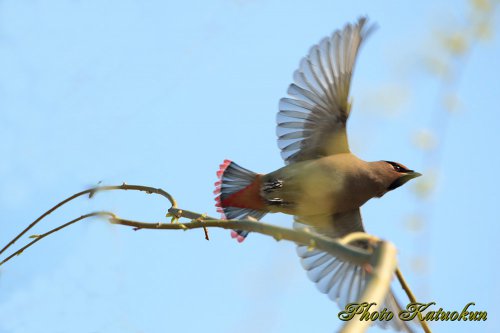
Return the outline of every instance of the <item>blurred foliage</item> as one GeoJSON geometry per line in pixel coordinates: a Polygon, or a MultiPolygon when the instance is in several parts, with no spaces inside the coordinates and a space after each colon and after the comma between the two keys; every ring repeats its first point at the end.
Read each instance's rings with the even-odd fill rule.
{"type": "Polygon", "coordinates": [[[410,230],[413,232],[420,232],[425,226],[425,220],[422,216],[415,214],[408,216],[405,222],[405,226],[410,230]]]}
{"type": "Polygon", "coordinates": [[[415,133],[413,137],[413,144],[418,148],[425,151],[426,150],[430,150],[435,148],[437,144],[436,140],[437,140],[433,132],[428,129],[421,129],[415,133]]]}
{"type": "Polygon", "coordinates": [[[462,104],[458,95],[459,94],[453,93],[448,93],[444,95],[442,99],[442,106],[445,111],[452,112],[456,112],[460,110],[462,106],[462,104]]]}
{"type": "Polygon", "coordinates": [[[431,41],[432,48],[425,48],[431,51],[423,60],[424,66],[431,75],[438,79],[448,80],[452,82],[457,80],[457,69],[459,70],[454,62],[467,57],[478,42],[491,40],[493,36],[494,20],[495,11],[499,1],[489,0],[470,0],[468,13],[465,13],[463,18],[456,18],[445,26],[435,27],[431,41]]]}
{"type": "MultiPolygon", "coordinates": [[[[433,208],[431,199],[439,180],[442,149],[446,136],[446,130],[449,119],[455,113],[463,109],[462,103],[457,93],[463,70],[475,47],[481,42],[488,42],[493,38],[495,11],[500,1],[496,0],[469,0],[469,5],[466,13],[460,18],[451,18],[453,22],[442,20],[447,25],[434,28],[429,44],[433,47],[424,47],[427,53],[421,63],[424,69],[437,84],[437,98],[430,124],[425,128],[419,130],[412,136],[412,142],[415,147],[422,152],[423,163],[428,170],[422,170],[425,176],[420,178],[415,182],[413,187],[418,205],[415,212],[409,215],[404,224],[408,230],[415,233],[415,252],[411,261],[411,268],[417,274],[422,275],[429,274],[429,266],[431,234],[428,221],[431,217],[433,208]]],[[[426,279],[422,279],[417,287],[421,293],[429,291],[426,279]]]]}
{"type": "Polygon", "coordinates": [[[457,92],[462,72],[468,58],[477,44],[482,41],[487,41],[492,38],[495,13],[499,0],[470,0],[468,9],[463,18],[456,19],[449,25],[435,29],[430,42],[435,47],[425,48],[429,53],[425,55],[422,63],[424,68],[431,77],[438,82],[438,99],[432,122],[427,128],[418,130],[413,136],[412,141],[415,147],[422,151],[425,164],[431,171],[425,171],[426,177],[422,177],[415,184],[415,191],[419,198],[428,198],[435,187],[438,179],[441,149],[445,135],[445,126],[449,115],[462,109],[462,103],[457,92]]]}
{"type": "Polygon", "coordinates": [[[428,169],[425,173],[425,177],[422,177],[423,179],[415,183],[414,187],[413,188],[414,192],[419,199],[428,199],[434,189],[437,182],[437,178],[438,178],[436,169],[428,169]]]}

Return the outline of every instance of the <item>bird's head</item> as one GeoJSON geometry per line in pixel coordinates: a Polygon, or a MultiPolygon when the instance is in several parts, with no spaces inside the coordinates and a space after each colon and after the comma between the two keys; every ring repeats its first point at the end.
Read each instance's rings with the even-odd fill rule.
{"type": "Polygon", "coordinates": [[[378,170],[379,180],[381,183],[383,190],[378,197],[380,197],[386,193],[395,189],[401,186],[410,180],[417,177],[421,176],[422,174],[409,169],[405,166],[399,163],[390,161],[378,161],[380,162],[375,162],[378,170]]]}

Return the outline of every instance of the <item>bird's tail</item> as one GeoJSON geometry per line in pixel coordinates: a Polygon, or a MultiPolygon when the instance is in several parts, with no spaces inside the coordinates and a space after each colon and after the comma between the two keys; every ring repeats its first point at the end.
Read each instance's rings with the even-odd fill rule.
{"type": "MultiPolygon", "coordinates": [[[[238,165],[230,160],[224,160],[217,172],[218,180],[215,184],[216,188],[214,192],[217,210],[222,214],[222,219],[245,219],[252,218],[258,220],[262,218],[268,211],[265,202],[260,195],[261,179],[261,175],[255,173],[238,165]]],[[[249,232],[247,231],[237,230],[231,232],[231,236],[241,242],[245,239],[249,232]]]]}

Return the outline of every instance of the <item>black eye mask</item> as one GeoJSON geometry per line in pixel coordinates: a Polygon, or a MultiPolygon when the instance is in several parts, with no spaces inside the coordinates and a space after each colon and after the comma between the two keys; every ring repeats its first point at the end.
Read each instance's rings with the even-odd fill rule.
{"type": "Polygon", "coordinates": [[[395,162],[389,161],[384,161],[392,166],[393,166],[394,170],[400,173],[413,173],[414,171],[415,170],[411,170],[407,169],[399,164],[395,162]]]}

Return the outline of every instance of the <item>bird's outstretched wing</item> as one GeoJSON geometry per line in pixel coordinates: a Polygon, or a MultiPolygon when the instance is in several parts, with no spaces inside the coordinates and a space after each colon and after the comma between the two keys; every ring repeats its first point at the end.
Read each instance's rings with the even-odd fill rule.
{"type": "Polygon", "coordinates": [[[318,44],[311,48],[308,55],[301,60],[300,67],[293,73],[294,82],[289,86],[288,91],[289,98],[281,98],[279,106],[280,111],[277,116],[277,127],[278,145],[281,150],[281,155],[287,164],[334,154],[350,152],[346,134],[346,123],[350,110],[349,93],[352,74],[359,48],[363,41],[373,29],[373,26],[367,27],[367,18],[360,18],[356,24],[348,24],[341,30],[335,31],[331,37],[326,37],[318,44]]]}
{"type": "MultiPolygon", "coordinates": [[[[318,250],[311,250],[306,246],[298,245],[297,252],[303,267],[307,272],[308,276],[316,285],[321,292],[327,294],[330,299],[338,304],[341,310],[348,304],[358,302],[368,280],[368,274],[362,267],[339,259],[325,252],[318,250]]],[[[358,208],[348,213],[336,214],[332,216],[323,215],[304,217],[295,216],[294,229],[308,228],[320,234],[334,238],[342,237],[352,232],[360,231],[364,232],[360,211],[358,208]]],[[[380,309],[386,308],[395,315],[391,321],[375,321],[375,323],[383,327],[390,327],[399,331],[412,332],[408,324],[397,317],[398,313],[402,310],[391,289],[380,309]]],[[[363,247],[362,243],[352,244],[363,247]]]]}

